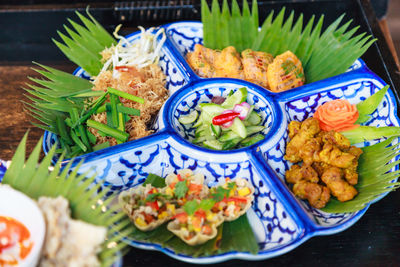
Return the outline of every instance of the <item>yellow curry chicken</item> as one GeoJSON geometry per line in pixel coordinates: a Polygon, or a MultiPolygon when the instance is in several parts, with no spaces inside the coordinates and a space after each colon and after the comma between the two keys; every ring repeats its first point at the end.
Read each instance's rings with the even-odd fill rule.
{"type": "Polygon", "coordinates": [[[229,46],[220,51],[207,48],[196,43],[194,51],[187,54],[187,60],[189,64],[199,76],[206,78],[221,77],[225,77],[243,79],[261,86],[274,92],[279,92],[291,89],[303,85],[305,81],[304,72],[300,60],[292,52],[287,51],[282,54],[275,57],[268,53],[249,49],[243,50],[240,55],[233,46],[229,46]]]}
{"type": "Polygon", "coordinates": [[[358,183],[358,174],[357,172],[358,160],[363,151],[360,148],[350,145],[349,140],[339,133],[334,131],[322,131],[319,127],[319,121],[314,118],[309,118],[302,122],[292,121],[289,125],[289,136],[290,140],[287,145],[285,159],[293,163],[298,163],[302,162],[302,164],[294,164],[286,173],[286,181],[293,185],[292,189],[295,195],[302,199],[307,199],[311,206],[318,208],[323,208],[330,199],[331,194],[340,201],[343,202],[353,199],[358,193],[354,186],[358,183]]]}

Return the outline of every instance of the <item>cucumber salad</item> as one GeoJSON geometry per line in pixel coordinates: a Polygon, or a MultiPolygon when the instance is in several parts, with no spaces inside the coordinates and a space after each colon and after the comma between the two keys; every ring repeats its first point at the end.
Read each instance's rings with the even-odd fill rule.
{"type": "Polygon", "coordinates": [[[247,103],[247,88],[243,87],[229,93],[227,98],[214,96],[211,103],[199,103],[200,112],[194,109],[189,115],[179,117],[179,122],[183,124],[192,124],[196,128],[195,133],[195,137],[192,142],[196,144],[210,149],[219,150],[224,150],[235,149],[248,146],[264,139],[264,135],[261,133],[265,127],[261,125],[262,119],[260,115],[254,110],[254,106],[247,103]]]}

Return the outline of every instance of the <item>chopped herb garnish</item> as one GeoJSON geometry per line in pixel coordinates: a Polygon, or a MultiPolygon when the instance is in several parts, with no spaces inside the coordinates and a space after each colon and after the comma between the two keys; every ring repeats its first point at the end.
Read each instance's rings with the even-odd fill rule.
{"type": "Polygon", "coordinates": [[[208,198],[209,199],[205,199],[201,200],[199,207],[200,208],[203,210],[209,210],[215,205],[216,201],[214,199],[208,198]]]}
{"type": "Polygon", "coordinates": [[[184,211],[189,215],[193,215],[198,208],[199,206],[198,202],[196,200],[193,200],[186,202],[183,207],[184,211]]]}
{"type": "Polygon", "coordinates": [[[185,197],[185,196],[188,191],[188,187],[186,183],[186,181],[180,181],[176,183],[175,188],[175,194],[177,198],[181,198],[185,197]]]}

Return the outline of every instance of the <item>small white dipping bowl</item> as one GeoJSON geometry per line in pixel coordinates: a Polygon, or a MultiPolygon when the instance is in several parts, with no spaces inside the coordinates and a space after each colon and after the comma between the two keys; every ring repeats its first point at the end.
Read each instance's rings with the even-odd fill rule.
{"type": "Polygon", "coordinates": [[[22,223],[29,231],[33,242],[33,246],[30,252],[26,258],[22,260],[20,260],[18,266],[23,267],[29,267],[36,266],[40,258],[42,248],[45,236],[45,222],[41,211],[34,200],[33,200],[24,194],[14,189],[7,185],[0,184],[0,216],[10,217],[22,223]]]}

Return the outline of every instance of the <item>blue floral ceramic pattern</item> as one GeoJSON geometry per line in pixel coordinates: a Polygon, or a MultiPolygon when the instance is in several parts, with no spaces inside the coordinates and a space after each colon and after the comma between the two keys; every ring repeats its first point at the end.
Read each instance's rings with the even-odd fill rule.
{"type": "MultiPolygon", "coordinates": [[[[226,177],[233,179],[240,177],[247,178],[255,188],[255,199],[251,209],[247,214],[251,225],[259,244],[260,250],[257,255],[233,251],[228,253],[208,257],[194,258],[179,254],[155,244],[143,243],[128,239],[128,243],[138,248],[159,250],[177,259],[194,263],[214,263],[235,258],[254,260],[270,258],[290,251],[313,236],[331,234],[345,230],[356,222],[366,211],[368,207],[356,213],[338,214],[328,214],[310,207],[307,203],[294,197],[284,179],[285,172],[291,165],[283,159],[288,138],[287,125],[292,120],[303,120],[311,116],[315,111],[316,107],[331,99],[346,98],[352,103],[358,103],[383,87],[385,83],[367,68],[363,60],[357,60],[349,70],[344,74],[280,93],[273,93],[249,82],[226,78],[204,79],[197,76],[190,68],[184,58],[187,52],[193,50],[195,44],[202,43],[202,27],[200,22],[180,22],[163,26],[167,34],[167,40],[163,48],[159,64],[167,77],[167,87],[171,95],[161,110],[154,126],[156,133],[147,137],[78,157],[73,162],[73,166],[84,159],[79,171],[97,173],[97,181],[104,179],[111,188],[113,195],[143,182],[148,173],[154,173],[163,177],[180,169],[187,168],[204,174],[208,185],[213,186],[221,182],[226,177]],[[265,139],[249,147],[228,151],[213,151],[194,145],[190,141],[193,137],[193,128],[180,124],[178,118],[197,108],[199,103],[209,102],[213,96],[225,96],[231,89],[235,90],[243,86],[247,87],[249,92],[248,103],[256,105],[256,111],[262,115],[263,120],[265,139]]],[[[377,112],[373,113],[367,124],[376,126],[399,125],[397,115],[395,95],[389,90],[377,112]]],[[[47,151],[57,141],[54,135],[45,133],[44,150],[47,151]]],[[[87,78],[83,70],[78,69],[75,74],[87,78]]],[[[139,36],[135,33],[127,37],[131,42],[139,36]]]]}

